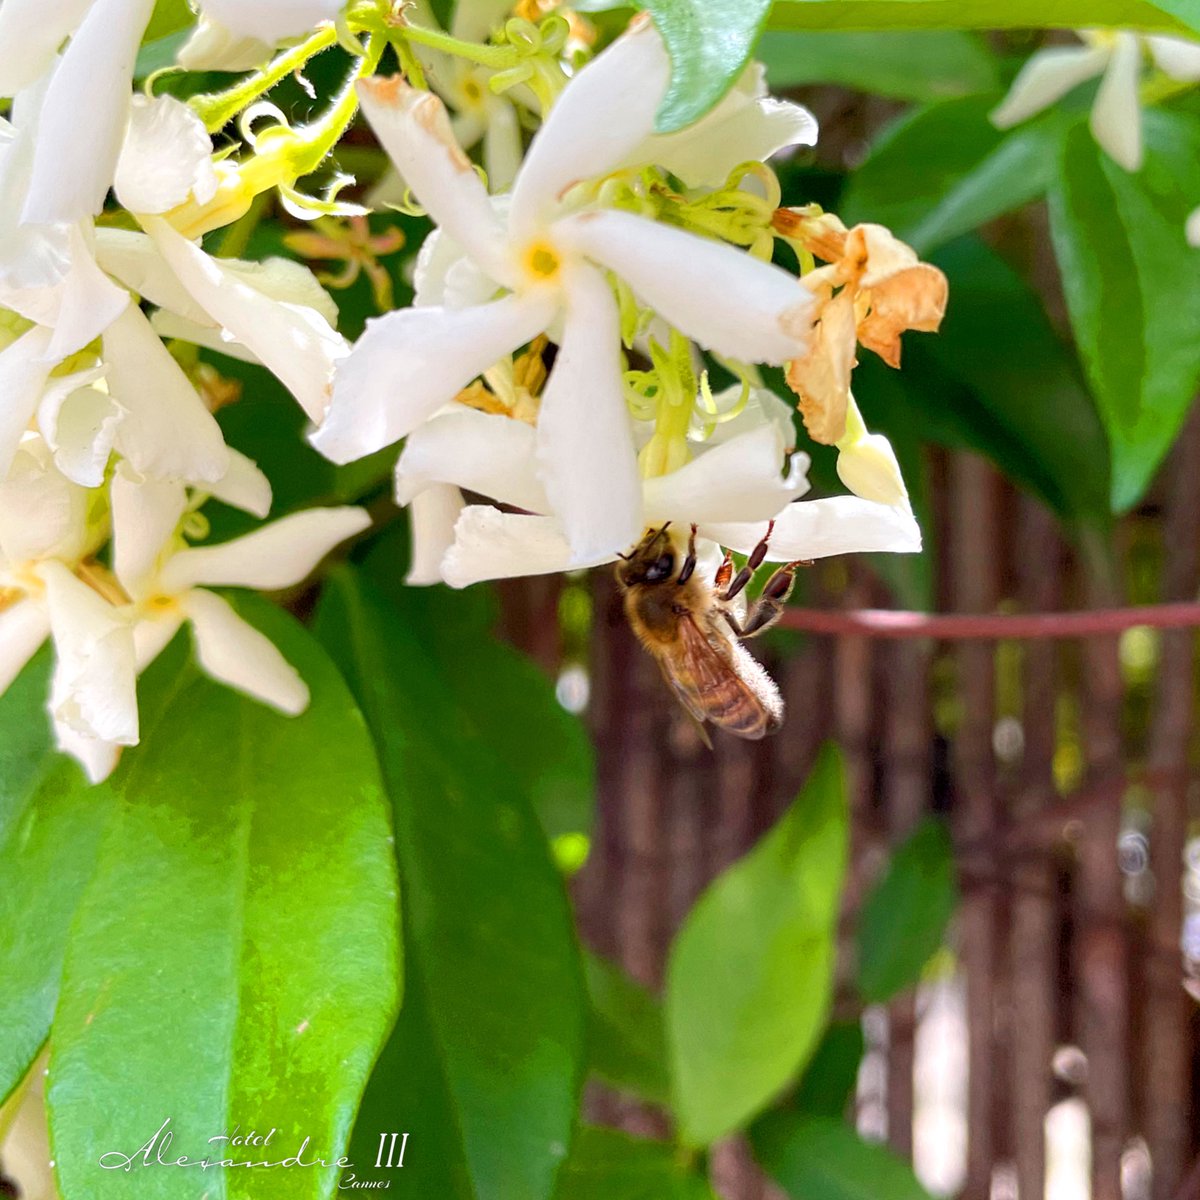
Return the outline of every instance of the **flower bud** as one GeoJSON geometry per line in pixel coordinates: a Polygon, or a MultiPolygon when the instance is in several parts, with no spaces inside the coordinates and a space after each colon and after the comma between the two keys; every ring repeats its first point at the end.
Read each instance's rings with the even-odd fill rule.
{"type": "Polygon", "coordinates": [[[850,445],[841,448],[836,466],[839,477],[852,492],[862,498],[896,507],[908,507],[909,499],[896,456],[887,438],[881,434],[865,434],[850,445]]]}

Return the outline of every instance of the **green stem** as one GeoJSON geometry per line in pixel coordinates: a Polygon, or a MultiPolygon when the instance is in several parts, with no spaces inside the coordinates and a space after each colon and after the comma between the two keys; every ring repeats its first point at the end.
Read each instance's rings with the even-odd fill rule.
{"type": "Polygon", "coordinates": [[[465,42],[446,33],[408,24],[401,32],[402,38],[457,57],[464,58],[482,65],[503,70],[516,64],[517,56],[511,47],[484,45],[465,42]]]}
{"type": "Polygon", "coordinates": [[[298,45],[282,54],[266,66],[224,92],[203,94],[194,97],[188,102],[201,118],[210,133],[218,131],[254,100],[288,76],[302,67],[313,57],[337,42],[337,31],[331,25],[318,30],[298,45]]]}
{"type": "Polygon", "coordinates": [[[240,258],[245,254],[254,231],[267,209],[270,198],[270,192],[261,192],[254,197],[248,210],[242,217],[227,228],[220,241],[219,256],[225,258],[240,258]]]}

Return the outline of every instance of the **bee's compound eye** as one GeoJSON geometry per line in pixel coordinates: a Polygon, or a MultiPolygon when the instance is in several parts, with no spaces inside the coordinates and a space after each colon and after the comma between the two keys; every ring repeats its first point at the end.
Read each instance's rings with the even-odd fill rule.
{"type": "Polygon", "coordinates": [[[668,551],[660,556],[646,568],[646,582],[660,582],[667,579],[672,575],[674,568],[674,553],[668,551]]]}

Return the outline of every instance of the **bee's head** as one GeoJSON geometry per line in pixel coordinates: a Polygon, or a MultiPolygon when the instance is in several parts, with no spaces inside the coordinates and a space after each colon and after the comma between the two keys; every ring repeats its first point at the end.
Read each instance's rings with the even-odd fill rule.
{"type": "Polygon", "coordinates": [[[667,582],[675,575],[677,557],[674,544],[668,532],[669,522],[658,529],[649,530],[631,554],[624,556],[616,571],[619,582],[626,586],[667,582]]]}

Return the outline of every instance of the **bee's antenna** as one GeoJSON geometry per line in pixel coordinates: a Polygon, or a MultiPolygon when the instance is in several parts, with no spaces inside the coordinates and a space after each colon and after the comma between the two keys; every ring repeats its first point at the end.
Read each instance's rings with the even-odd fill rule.
{"type": "Polygon", "coordinates": [[[632,555],[627,554],[623,554],[617,551],[617,557],[624,561],[629,561],[632,555]]]}
{"type": "Polygon", "coordinates": [[[668,521],[660,528],[659,533],[660,536],[666,532],[672,523],[671,521],[668,521]]]}

